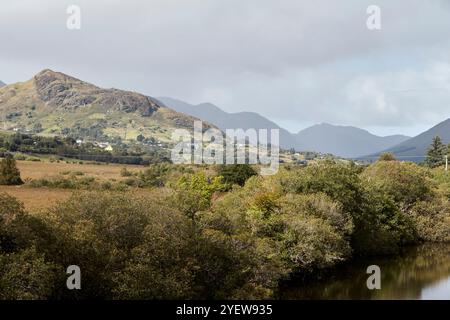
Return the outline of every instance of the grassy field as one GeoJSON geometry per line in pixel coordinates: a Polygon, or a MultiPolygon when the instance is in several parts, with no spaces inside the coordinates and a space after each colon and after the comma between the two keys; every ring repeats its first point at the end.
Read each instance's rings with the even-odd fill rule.
{"type": "Polygon", "coordinates": [[[123,179],[120,174],[121,169],[125,167],[132,172],[137,172],[145,168],[141,166],[106,164],[99,165],[95,164],[80,164],[60,162],[61,163],[53,162],[17,161],[17,166],[21,173],[22,180],[31,179],[36,179],[45,178],[69,172],[82,172],[86,176],[102,180],[107,180],[114,179],[119,180],[123,179]]]}
{"type": "Polygon", "coordinates": [[[34,211],[40,209],[48,208],[55,204],[56,202],[66,200],[72,194],[73,190],[60,189],[40,188],[31,188],[23,186],[0,186],[0,192],[4,192],[16,198],[24,203],[26,209],[30,211],[34,211]]]}
{"type": "MultiPolygon", "coordinates": [[[[145,168],[141,166],[106,164],[96,165],[98,164],[80,164],[60,162],[60,163],[55,162],[17,161],[17,166],[20,170],[22,179],[25,181],[29,179],[42,179],[69,173],[83,173],[83,177],[93,177],[97,180],[105,181],[108,180],[115,180],[119,181],[125,179],[120,173],[121,169],[125,167],[131,172],[137,172],[145,168]]],[[[32,211],[49,207],[55,204],[56,202],[66,200],[75,190],[51,188],[33,188],[26,185],[21,186],[0,186],[0,192],[4,192],[18,199],[23,202],[27,210],[32,211]]]]}

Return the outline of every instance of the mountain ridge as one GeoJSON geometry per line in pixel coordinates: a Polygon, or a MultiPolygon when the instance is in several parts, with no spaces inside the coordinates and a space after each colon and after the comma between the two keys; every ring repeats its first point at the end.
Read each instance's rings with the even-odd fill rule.
{"type": "Polygon", "coordinates": [[[302,130],[297,133],[297,138],[304,144],[307,149],[314,149],[319,152],[330,153],[343,156],[350,158],[355,158],[373,150],[383,150],[397,144],[407,140],[409,137],[402,135],[378,136],[373,134],[366,130],[352,126],[346,126],[334,125],[326,123],[321,123],[302,130]]]}
{"type": "Polygon", "coordinates": [[[348,158],[352,158],[365,155],[371,152],[376,152],[387,148],[409,139],[410,137],[399,135],[380,137],[372,134],[366,130],[349,126],[339,126],[328,124],[319,124],[302,130],[296,133],[291,133],[278,125],[274,122],[254,112],[247,112],[229,113],[210,103],[203,103],[196,105],[190,104],[177,99],[166,97],[159,97],[158,100],[162,101],[165,105],[183,113],[188,114],[209,122],[223,130],[229,128],[239,128],[246,129],[250,128],[261,129],[280,129],[280,145],[286,149],[294,148],[298,151],[315,151],[325,153],[332,153],[336,155],[348,158]],[[328,133],[324,136],[320,131],[326,129],[328,133]],[[340,137],[340,141],[336,141],[335,137],[340,137]],[[322,129],[315,132],[313,132],[317,129],[322,129]],[[350,131],[344,134],[343,131],[350,131]],[[332,143],[328,143],[331,139],[332,143]]]}
{"type": "Polygon", "coordinates": [[[204,128],[217,127],[222,130],[229,129],[278,129],[280,133],[280,146],[285,149],[293,148],[298,151],[313,151],[332,154],[347,158],[354,158],[388,149],[403,142],[409,138],[401,135],[381,137],[372,134],[366,130],[349,126],[338,126],[325,123],[315,125],[295,133],[291,133],[274,122],[255,112],[244,111],[236,113],[229,113],[210,103],[194,105],[168,97],[155,98],[134,92],[115,89],[105,89],[63,73],[45,69],[26,81],[0,87],[0,116],[5,130],[36,133],[44,135],[59,135],[111,141],[136,140],[138,136],[150,137],[162,142],[171,142],[171,133],[178,128],[192,129],[194,121],[200,119],[205,122],[204,128]]]}
{"type": "Polygon", "coordinates": [[[253,128],[258,129],[280,129],[280,147],[287,149],[291,148],[296,143],[289,132],[268,119],[254,112],[248,112],[228,113],[211,103],[203,103],[196,105],[189,104],[180,100],[167,97],[158,97],[157,99],[168,107],[180,112],[184,113],[208,122],[215,125],[220,129],[224,131],[226,129],[235,129],[240,128],[245,130],[253,128]]]}
{"type": "Polygon", "coordinates": [[[424,160],[428,149],[431,144],[434,137],[439,136],[445,144],[450,144],[450,118],[447,119],[439,123],[418,135],[394,146],[381,151],[381,152],[370,154],[361,158],[373,159],[378,157],[382,152],[390,152],[400,159],[409,160],[419,162],[424,160]]]}
{"type": "Polygon", "coordinates": [[[47,135],[64,135],[84,138],[108,140],[134,140],[140,135],[147,137],[152,137],[165,142],[171,142],[171,135],[174,130],[180,128],[192,129],[195,118],[179,113],[160,104],[156,99],[134,92],[115,89],[104,89],[96,86],[63,73],[45,69],[34,76],[29,80],[5,86],[0,89],[0,110],[4,127],[8,130],[36,133],[47,135]]]}

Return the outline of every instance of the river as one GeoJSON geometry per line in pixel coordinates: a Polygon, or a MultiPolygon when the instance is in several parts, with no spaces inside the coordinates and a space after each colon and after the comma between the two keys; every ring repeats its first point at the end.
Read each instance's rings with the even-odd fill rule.
{"type": "Polygon", "coordinates": [[[403,253],[394,257],[374,257],[369,259],[359,260],[338,267],[318,280],[305,282],[291,281],[280,293],[282,299],[412,299],[437,300],[450,299],[450,244],[428,244],[405,249],[403,253]],[[381,272],[381,290],[368,290],[366,283],[370,275],[365,272],[369,265],[379,265],[381,272]]]}

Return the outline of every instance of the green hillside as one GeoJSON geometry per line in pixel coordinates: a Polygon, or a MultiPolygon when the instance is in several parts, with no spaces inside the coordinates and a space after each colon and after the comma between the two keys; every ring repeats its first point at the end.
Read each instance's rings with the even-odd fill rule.
{"type": "Polygon", "coordinates": [[[162,105],[157,101],[142,94],[114,89],[104,89],[61,73],[45,69],[30,80],[5,86],[0,89],[0,129],[10,131],[43,135],[58,135],[96,140],[111,141],[119,141],[134,140],[141,135],[154,141],[169,142],[173,130],[177,128],[184,128],[191,129],[195,118],[176,112],[162,105]]]}

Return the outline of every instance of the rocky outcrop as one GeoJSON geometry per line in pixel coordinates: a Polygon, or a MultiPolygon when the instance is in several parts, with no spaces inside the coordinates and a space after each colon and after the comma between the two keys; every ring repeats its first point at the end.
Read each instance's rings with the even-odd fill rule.
{"type": "Polygon", "coordinates": [[[25,132],[35,132],[35,128],[39,127],[39,133],[46,134],[57,134],[92,139],[106,138],[136,140],[137,136],[152,137],[156,141],[164,141],[171,144],[173,131],[180,128],[192,130],[195,118],[174,111],[155,99],[138,93],[115,89],[104,89],[59,72],[44,70],[36,75],[30,80],[9,85],[0,89],[0,117],[6,120],[4,124],[10,131],[19,128],[25,132]]]}
{"type": "Polygon", "coordinates": [[[68,109],[83,107],[94,104],[100,107],[106,111],[110,110],[130,113],[135,112],[144,117],[150,116],[160,107],[156,102],[145,96],[140,94],[131,92],[114,89],[101,89],[95,86],[64,74],[48,70],[44,70],[35,76],[34,80],[37,92],[40,98],[48,104],[59,108],[68,109]]]}

